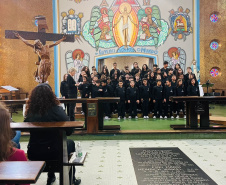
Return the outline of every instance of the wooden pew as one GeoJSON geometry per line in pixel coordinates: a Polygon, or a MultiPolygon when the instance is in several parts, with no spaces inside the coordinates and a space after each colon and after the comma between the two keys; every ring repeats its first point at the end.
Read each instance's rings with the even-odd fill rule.
{"type": "Polygon", "coordinates": [[[68,163],[67,144],[67,139],[66,132],[65,130],[70,128],[83,128],[84,126],[84,122],[82,121],[77,121],[69,122],[71,121],[67,121],[65,122],[27,122],[15,123],[11,123],[11,128],[14,130],[21,130],[22,132],[42,130],[52,130],[54,129],[59,130],[60,136],[59,141],[58,139],[59,147],[61,152],[59,154],[59,159],[57,160],[50,161],[46,161],[46,166],[44,170],[44,172],[59,172],[60,174],[60,185],[64,185],[68,184],[69,185],[69,167],[67,166],[74,166],[74,164],[72,163],[68,163]]]}
{"type": "Polygon", "coordinates": [[[197,96],[184,96],[178,97],[180,96],[176,97],[170,97],[173,102],[178,102],[182,101],[186,102],[186,125],[171,125],[171,128],[178,129],[222,129],[226,129],[226,127],[222,127],[218,126],[210,127],[209,118],[209,104],[210,102],[221,101],[226,101],[226,96],[205,96],[201,97],[197,96]],[[200,114],[200,127],[198,127],[198,114],[200,114]]]}
{"type": "Polygon", "coordinates": [[[0,185],[1,183],[8,184],[31,184],[36,183],[40,175],[44,169],[45,167],[45,162],[43,161],[2,161],[4,162],[0,162],[0,185]]]}
{"type": "MultiPolygon", "coordinates": [[[[99,98],[84,98],[76,99],[78,98],[70,99],[59,99],[60,103],[87,103],[87,113],[85,119],[85,128],[87,129],[87,133],[93,134],[94,133],[98,133],[99,130],[120,130],[120,125],[111,125],[105,126],[104,123],[104,108],[103,104],[106,103],[115,103],[120,102],[120,98],[116,97],[101,97],[99,98]]],[[[26,100],[24,99],[20,99],[22,100],[1,100],[0,102],[4,103],[7,105],[26,104],[26,100]]]]}

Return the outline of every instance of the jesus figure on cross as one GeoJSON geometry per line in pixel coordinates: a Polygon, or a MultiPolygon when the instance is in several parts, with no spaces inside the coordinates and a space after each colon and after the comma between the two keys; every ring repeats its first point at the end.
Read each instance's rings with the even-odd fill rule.
{"type": "Polygon", "coordinates": [[[33,48],[35,53],[41,58],[40,62],[36,62],[36,65],[38,65],[37,71],[35,73],[35,80],[40,83],[46,83],[49,75],[50,75],[51,71],[50,53],[49,48],[51,48],[59,44],[64,40],[66,39],[66,36],[62,36],[64,37],[53,44],[49,45],[43,45],[41,41],[38,39],[34,41],[34,44],[31,44],[26,40],[22,37],[20,36],[18,32],[14,32],[15,36],[21,40],[28,46],[32,47],[33,48]]]}

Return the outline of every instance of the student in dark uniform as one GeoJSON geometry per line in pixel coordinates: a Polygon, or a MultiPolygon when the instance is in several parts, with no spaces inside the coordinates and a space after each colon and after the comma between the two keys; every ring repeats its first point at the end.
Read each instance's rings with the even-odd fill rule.
{"type": "Polygon", "coordinates": [[[173,104],[171,100],[170,101],[169,97],[174,96],[175,96],[175,90],[171,85],[171,83],[169,79],[166,80],[166,85],[164,89],[164,98],[165,106],[164,111],[165,117],[163,118],[167,119],[168,117],[168,107],[170,107],[170,117],[173,119],[174,118],[172,114],[173,108],[173,104]]]}
{"type": "Polygon", "coordinates": [[[110,77],[114,77],[112,76],[116,73],[115,72],[117,73],[117,77],[118,79],[120,75],[120,71],[121,70],[117,69],[117,64],[115,61],[113,64],[113,69],[111,69],[110,73],[110,77]]]}
{"type": "Polygon", "coordinates": [[[186,83],[190,80],[188,79],[192,79],[188,77],[190,76],[188,75],[191,75],[192,74],[194,79],[196,79],[195,73],[194,75],[192,72],[192,71],[191,67],[187,67],[187,72],[184,76],[184,79],[186,83]]]}
{"type": "Polygon", "coordinates": [[[121,71],[121,75],[126,76],[126,74],[130,75],[129,66],[127,65],[123,68],[125,69],[121,71]]]}
{"type": "Polygon", "coordinates": [[[167,73],[165,72],[163,72],[162,77],[162,85],[164,88],[166,84],[166,80],[168,80],[167,75],[167,73]]]}
{"type": "MultiPolygon", "coordinates": [[[[149,81],[151,95],[152,95],[153,89],[155,85],[156,81],[155,77],[154,72],[151,72],[150,78],[149,81]]],[[[151,97],[150,104],[150,109],[151,113],[154,112],[154,105],[153,100],[151,97]]]]}
{"type": "Polygon", "coordinates": [[[140,72],[140,67],[139,69],[138,64],[139,63],[135,62],[134,61],[133,68],[131,71],[131,74],[134,78],[136,74],[140,72]]]}
{"type": "Polygon", "coordinates": [[[115,91],[116,87],[117,87],[119,82],[117,74],[113,74],[111,82],[112,88],[113,86],[113,91],[115,91]]]}
{"type": "MultiPolygon", "coordinates": [[[[107,81],[105,80],[104,79],[101,83],[103,91],[103,97],[110,97],[111,95],[110,91],[107,85],[107,81]]],[[[111,114],[110,105],[109,103],[105,103],[103,104],[104,108],[105,118],[106,120],[110,119],[111,114]]]]}
{"type": "Polygon", "coordinates": [[[118,104],[118,119],[120,120],[121,118],[126,119],[125,114],[125,108],[126,94],[126,90],[124,86],[123,88],[123,81],[121,81],[123,80],[119,81],[119,85],[120,86],[116,87],[115,92],[115,97],[120,97],[120,102],[118,104]]]}
{"type": "Polygon", "coordinates": [[[191,80],[191,85],[188,86],[187,91],[187,95],[190,96],[200,96],[199,89],[199,87],[195,85],[195,81],[196,82],[194,78],[192,79],[191,80]]]}
{"type": "Polygon", "coordinates": [[[92,84],[91,94],[91,98],[102,97],[103,95],[102,96],[103,91],[101,86],[100,85],[100,80],[98,80],[94,83],[96,84],[92,84]]]}
{"type": "Polygon", "coordinates": [[[148,72],[149,70],[147,64],[143,64],[142,69],[140,76],[141,79],[145,78],[145,76],[148,72]]]}
{"type": "Polygon", "coordinates": [[[159,111],[160,119],[164,118],[162,116],[162,112],[163,96],[163,86],[161,85],[162,83],[160,79],[159,81],[158,79],[157,84],[153,89],[152,98],[153,96],[154,110],[154,117],[152,118],[156,118],[157,116],[157,111],[159,111]]]}
{"type": "Polygon", "coordinates": [[[150,86],[148,84],[148,80],[145,78],[143,78],[143,84],[144,85],[140,86],[140,97],[142,104],[143,118],[145,119],[149,119],[148,112],[149,114],[149,103],[151,99],[151,95],[150,86]]]}
{"type": "MultiPolygon", "coordinates": [[[[114,90],[114,84],[113,86],[112,81],[110,77],[107,77],[107,85],[109,96],[107,97],[114,97],[114,92],[115,88],[114,90]]],[[[110,103],[110,114],[113,112],[118,111],[116,110],[117,108],[116,104],[110,103]]]]}
{"type": "Polygon", "coordinates": [[[164,65],[162,69],[161,70],[162,73],[166,72],[167,75],[168,73],[168,62],[166,61],[164,61],[164,65]]]}
{"type": "MultiPolygon", "coordinates": [[[[168,78],[171,82],[172,81],[173,71],[173,69],[171,68],[169,68],[168,73],[168,78]]],[[[172,84],[171,83],[171,85],[172,85],[172,84]]]]}
{"type": "MultiPolygon", "coordinates": [[[[77,85],[73,77],[75,76],[76,70],[76,69],[72,67],[72,68],[69,69],[69,73],[67,78],[68,90],[68,98],[77,98],[77,89],[78,83],[77,85]]],[[[69,113],[70,121],[75,121],[75,108],[76,104],[74,103],[70,103],[69,106],[69,113]]]]}
{"type": "Polygon", "coordinates": [[[172,75],[171,82],[172,87],[176,88],[177,84],[176,79],[176,75],[172,75]]]}
{"type": "Polygon", "coordinates": [[[153,71],[156,79],[158,65],[156,64],[153,65],[153,71]]]}
{"type": "MultiPolygon", "coordinates": [[[[60,92],[63,98],[68,99],[68,89],[67,78],[68,74],[64,74],[63,79],[62,83],[61,81],[60,92]]],[[[65,111],[69,117],[69,104],[65,103],[64,105],[65,107],[65,111]]]]}
{"type": "Polygon", "coordinates": [[[177,76],[178,72],[178,69],[182,68],[181,67],[179,63],[178,62],[175,66],[173,74],[177,76]]]}
{"type": "MultiPolygon", "coordinates": [[[[177,82],[176,95],[177,96],[185,96],[185,91],[184,87],[183,82],[180,78],[177,82]]],[[[179,112],[182,111],[183,111],[184,117],[185,119],[186,117],[184,109],[184,102],[176,102],[177,112],[177,117],[175,118],[179,118],[179,112]]]]}
{"type": "Polygon", "coordinates": [[[137,119],[138,119],[137,114],[137,104],[139,104],[139,92],[137,88],[135,87],[135,83],[132,79],[132,81],[130,81],[130,87],[127,88],[126,95],[129,106],[129,119],[132,119],[130,118],[135,117],[137,119]]]}
{"type": "MultiPolygon", "coordinates": [[[[81,92],[81,98],[89,98],[89,96],[91,91],[90,87],[91,89],[89,82],[87,81],[87,77],[83,77],[83,81],[79,86],[78,88],[81,92]]],[[[82,108],[83,114],[86,114],[86,103],[82,103],[82,108]]]]}
{"type": "Polygon", "coordinates": [[[107,77],[109,77],[109,72],[107,68],[103,68],[101,74],[101,76],[104,75],[107,77]]]}

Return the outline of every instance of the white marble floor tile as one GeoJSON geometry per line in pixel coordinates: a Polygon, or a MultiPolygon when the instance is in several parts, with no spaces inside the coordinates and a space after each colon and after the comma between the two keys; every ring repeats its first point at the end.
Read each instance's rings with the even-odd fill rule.
{"type": "MultiPolygon", "coordinates": [[[[76,167],[76,177],[82,179],[81,185],[137,185],[136,178],[132,162],[129,149],[131,147],[178,147],[206,173],[219,185],[226,185],[226,139],[219,140],[215,140],[211,139],[212,140],[105,140],[85,141],[81,141],[81,143],[83,150],[88,152],[88,154],[84,167],[76,167]]],[[[36,184],[38,185],[42,185],[46,183],[47,175],[46,173],[43,173],[36,184]]],[[[21,143],[22,149],[26,150],[27,143],[21,143]]],[[[59,184],[58,178],[59,178],[57,173],[57,180],[53,185],[59,184]]]]}

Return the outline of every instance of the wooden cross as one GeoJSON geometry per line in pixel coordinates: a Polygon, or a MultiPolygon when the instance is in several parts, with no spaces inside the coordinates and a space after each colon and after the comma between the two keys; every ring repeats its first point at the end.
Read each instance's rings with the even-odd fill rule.
{"type": "MultiPolygon", "coordinates": [[[[64,35],[65,34],[58,34],[50,33],[46,33],[46,29],[48,29],[48,27],[46,23],[46,20],[44,16],[37,16],[39,17],[35,17],[38,22],[38,32],[31,32],[23,31],[9,30],[5,30],[5,38],[8,39],[19,39],[15,36],[14,32],[18,32],[24,39],[29,40],[34,40],[39,39],[42,43],[44,46],[46,43],[46,41],[56,41],[61,39],[64,35]]],[[[66,35],[66,39],[62,42],[74,42],[75,40],[75,35],[66,35]]]]}

